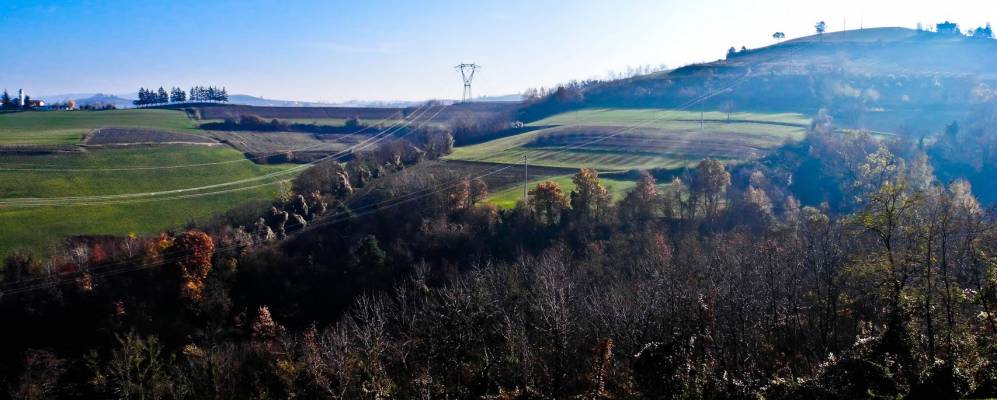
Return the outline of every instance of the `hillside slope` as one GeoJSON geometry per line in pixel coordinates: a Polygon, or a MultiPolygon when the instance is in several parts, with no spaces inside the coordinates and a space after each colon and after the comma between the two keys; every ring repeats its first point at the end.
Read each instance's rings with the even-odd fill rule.
{"type": "Polygon", "coordinates": [[[581,102],[587,107],[677,107],[694,103],[707,109],[786,111],[812,114],[820,108],[828,108],[840,122],[851,127],[893,131],[904,129],[938,130],[944,122],[960,118],[980,97],[991,96],[997,85],[997,40],[983,39],[898,28],[875,28],[799,38],[771,46],[734,53],[726,59],[629,79],[588,85],[580,89],[581,102]]]}

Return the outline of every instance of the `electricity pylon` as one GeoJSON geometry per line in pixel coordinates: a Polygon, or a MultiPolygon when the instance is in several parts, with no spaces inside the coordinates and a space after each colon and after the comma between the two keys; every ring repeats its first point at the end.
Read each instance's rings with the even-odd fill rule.
{"type": "Polygon", "coordinates": [[[462,102],[470,102],[472,99],[471,84],[476,71],[482,68],[478,65],[473,63],[468,64],[463,63],[454,67],[460,72],[464,86],[463,91],[462,102]]]}

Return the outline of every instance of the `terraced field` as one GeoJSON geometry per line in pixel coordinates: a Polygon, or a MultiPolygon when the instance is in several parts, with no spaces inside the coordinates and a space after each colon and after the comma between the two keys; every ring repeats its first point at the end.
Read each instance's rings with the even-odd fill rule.
{"type": "Polygon", "coordinates": [[[657,168],[680,168],[693,164],[706,157],[718,158],[730,162],[737,162],[758,157],[790,140],[800,140],[804,135],[809,119],[799,114],[782,113],[774,114],[709,112],[705,113],[655,109],[588,109],[556,115],[530,124],[546,128],[456,149],[449,159],[457,160],[500,163],[521,163],[525,154],[533,165],[575,168],[591,167],[603,170],[619,170],[657,168]]]}

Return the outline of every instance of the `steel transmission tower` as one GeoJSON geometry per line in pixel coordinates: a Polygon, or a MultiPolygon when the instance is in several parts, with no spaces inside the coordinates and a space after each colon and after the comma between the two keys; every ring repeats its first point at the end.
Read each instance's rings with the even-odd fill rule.
{"type": "Polygon", "coordinates": [[[468,64],[462,63],[454,68],[460,72],[464,85],[463,89],[462,102],[470,102],[472,99],[471,84],[476,71],[482,68],[478,65],[473,63],[468,64]]]}

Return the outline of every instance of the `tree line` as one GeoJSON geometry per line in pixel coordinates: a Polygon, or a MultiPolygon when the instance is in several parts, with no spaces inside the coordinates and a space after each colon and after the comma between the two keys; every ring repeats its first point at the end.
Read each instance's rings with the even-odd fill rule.
{"type": "Polygon", "coordinates": [[[164,87],[159,87],[158,90],[150,89],[140,88],[138,92],[138,99],[132,102],[136,105],[144,105],[183,102],[196,102],[203,101],[228,102],[228,94],[226,88],[219,88],[212,86],[207,87],[201,86],[194,86],[187,92],[175,86],[168,91],[164,87]]]}
{"type": "Polygon", "coordinates": [[[31,100],[30,96],[25,96],[23,104],[19,104],[18,100],[12,98],[6,89],[5,89],[0,97],[0,110],[25,110],[30,109],[31,100]]]}
{"type": "Polygon", "coordinates": [[[44,260],[17,254],[8,257],[2,275],[3,288],[38,287],[0,297],[0,313],[10,327],[0,351],[0,375],[15,398],[502,398],[821,399],[994,397],[997,393],[997,228],[994,210],[982,207],[966,180],[940,180],[917,141],[836,131],[830,113],[820,112],[801,143],[787,145],[765,159],[733,166],[708,158],[677,174],[645,170],[632,190],[614,200],[593,169],[578,170],[569,191],[550,181],[532,186],[528,200],[504,211],[488,203],[489,182],[433,160],[449,151],[453,138],[434,130],[361,153],[346,163],[324,162],[298,175],[289,191],[267,209],[230,213],[216,222],[151,236],[76,238],[62,252],[44,260]],[[37,285],[54,274],[62,279],[50,285],[37,285]]]}

